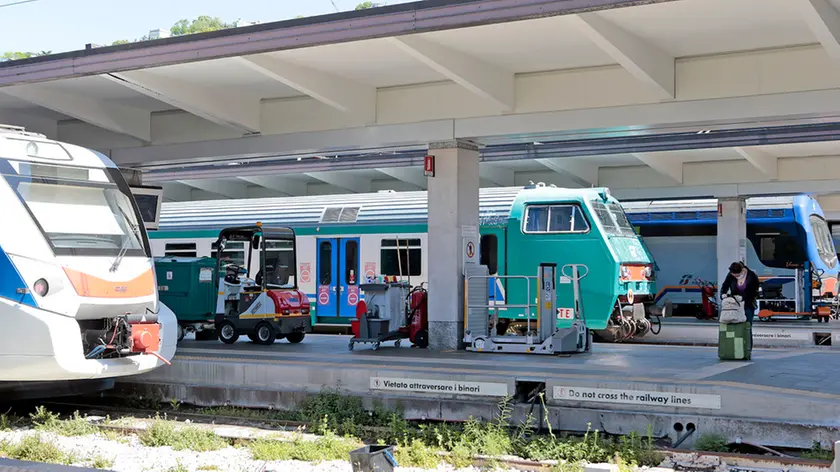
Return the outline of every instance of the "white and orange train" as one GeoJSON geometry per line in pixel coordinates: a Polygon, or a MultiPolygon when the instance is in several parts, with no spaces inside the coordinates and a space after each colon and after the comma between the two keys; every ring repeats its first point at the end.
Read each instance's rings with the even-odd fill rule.
{"type": "Polygon", "coordinates": [[[177,329],[175,315],[159,302],[150,247],[140,209],[120,170],[108,158],[95,151],[51,140],[17,127],[0,125],[0,200],[4,222],[0,227],[0,364],[0,396],[53,395],[84,390],[86,383],[101,386],[118,377],[147,372],[169,362],[175,353],[177,329]]]}

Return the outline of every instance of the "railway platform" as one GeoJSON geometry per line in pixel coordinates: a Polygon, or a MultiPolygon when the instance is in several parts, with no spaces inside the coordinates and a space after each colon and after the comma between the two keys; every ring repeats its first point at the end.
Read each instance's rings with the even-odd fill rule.
{"type": "MultiPolygon", "coordinates": [[[[840,321],[833,320],[828,323],[800,320],[773,320],[753,323],[753,346],[764,348],[816,348],[826,350],[840,350],[840,321]]],[[[719,322],[680,317],[682,318],[666,318],[661,321],[661,331],[656,335],[649,333],[642,337],[625,341],[635,344],[679,344],[684,345],[717,346],[719,322]]]]}
{"type": "Polygon", "coordinates": [[[383,346],[378,352],[362,348],[349,353],[347,336],[313,335],[297,346],[280,341],[268,347],[242,342],[227,346],[216,342],[183,341],[170,368],[166,366],[144,375],[118,381],[114,394],[152,394],[202,406],[225,405],[293,410],[302,400],[327,388],[363,398],[371,406],[375,400],[388,407],[401,407],[406,418],[459,421],[474,417],[492,418],[501,399],[511,395],[515,401],[514,422],[530,413],[544,417],[539,400],[533,402],[533,391],[543,391],[548,415],[554,429],[583,432],[590,428],[617,435],[635,431],[675,439],[693,431],[683,444],[689,445],[704,433],[721,433],[733,439],[779,447],[810,447],[815,440],[825,443],[836,437],[840,428],[840,384],[832,376],[840,367],[840,355],[820,349],[754,349],[751,362],[720,362],[715,348],[676,346],[594,344],[592,352],[568,356],[542,356],[446,351],[434,352],[404,347],[383,346]]]}

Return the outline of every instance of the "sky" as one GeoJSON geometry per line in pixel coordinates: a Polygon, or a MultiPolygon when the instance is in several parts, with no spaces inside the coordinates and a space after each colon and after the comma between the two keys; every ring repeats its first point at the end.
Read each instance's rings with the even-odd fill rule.
{"type": "MultiPolygon", "coordinates": [[[[22,0],[0,0],[0,53],[13,51],[22,52],[51,51],[55,53],[81,49],[87,44],[109,45],[119,39],[135,40],[155,29],[168,29],[180,19],[193,19],[201,15],[216,16],[228,23],[236,20],[268,22],[294,18],[299,15],[310,16],[336,12],[330,0],[37,0],[33,2],[7,6],[22,0]]],[[[340,11],[352,10],[361,0],[333,0],[340,11]]],[[[386,4],[406,3],[410,0],[379,0],[386,4]]]]}

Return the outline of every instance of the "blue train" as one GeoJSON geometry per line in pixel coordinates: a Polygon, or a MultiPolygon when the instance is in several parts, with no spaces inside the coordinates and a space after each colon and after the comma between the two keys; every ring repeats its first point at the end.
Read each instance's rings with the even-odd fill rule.
{"type": "MultiPolygon", "coordinates": [[[[807,194],[787,197],[762,197],[747,199],[747,264],[761,279],[762,289],[758,318],[765,321],[773,317],[819,318],[824,321],[837,307],[838,274],[840,267],[832,234],[823,212],[816,200],[807,194]]],[[[701,291],[704,285],[713,285],[722,274],[717,274],[716,245],[717,223],[717,200],[698,200],[625,202],[622,206],[656,262],[658,292],[652,303],[660,306],[670,301],[675,316],[686,315],[703,316],[701,291]]]]}

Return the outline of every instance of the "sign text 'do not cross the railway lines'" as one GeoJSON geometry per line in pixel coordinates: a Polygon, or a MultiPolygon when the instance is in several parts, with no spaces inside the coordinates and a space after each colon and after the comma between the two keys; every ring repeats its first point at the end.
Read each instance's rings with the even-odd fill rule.
{"type": "Polygon", "coordinates": [[[613,403],[685,408],[714,409],[721,409],[721,395],[697,394],[633,390],[559,386],[555,386],[553,390],[553,396],[555,400],[588,402],[597,403],[613,403]]]}

